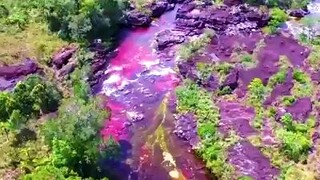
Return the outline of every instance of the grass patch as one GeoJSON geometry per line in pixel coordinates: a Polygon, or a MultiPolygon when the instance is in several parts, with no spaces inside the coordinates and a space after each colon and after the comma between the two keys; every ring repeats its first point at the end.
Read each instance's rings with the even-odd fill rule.
{"type": "Polygon", "coordinates": [[[44,64],[46,63],[49,57],[51,57],[52,53],[56,51],[63,46],[67,44],[67,42],[61,40],[58,36],[53,34],[49,34],[49,32],[45,26],[37,23],[33,23],[28,26],[25,30],[19,31],[15,33],[5,32],[0,32],[0,56],[1,62],[9,64],[20,62],[28,57],[37,60],[39,63],[44,64]]]}

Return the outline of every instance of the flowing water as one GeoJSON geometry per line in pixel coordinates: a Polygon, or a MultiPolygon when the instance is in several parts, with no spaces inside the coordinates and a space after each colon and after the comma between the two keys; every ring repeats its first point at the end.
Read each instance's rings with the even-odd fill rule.
{"type": "MultiPolygon", "coordinates": [[[[286,30],[293,34],[296,38],[299,38],[299,35],[302,33],[308,34],[309,31],[308,30],[300,21],[293,18],[285,23],[284,28],[286,30]]],[[[313,18],[319,19],[320,17],[320,0],[314,0],[310,2],[308,6],[307,6],[310,13],[305,17],[315,17],[313,18]]],[[[315,30],[319,32],[317,33],[319,36],[320,29],[319,25],[316,25],[315,30]]]]}
{"type": "Polygon", "coordinates": [[[187,143],[179,139],[173,134],[174,122],[172,111],[168,108],[170,103],[174,97],[174,89],[180,81],[174,70],[175,66],[174,58],[162,60],[158,56],[152,46],[155,35],[162,30],[173,28],[175,19],[176,9],[161,16],[161,18],[154,21],[151,27],[132,30],[128,30],[122,33],[123,38],[118,48],[118,55],[112,59],[106,71],[106,78],[103,83],[103,87],[100,93],[108,97],[108,107],[111,112],[110,120],[106,122],[105,128],[101,131],[104,137],[112,136],[120,142],[121,150],[121,160],[116,162],[113,161],[106,165],[108,170],[112,175],[113,179],[150,179],[155,180],[178,179],[200,179],[204,180],[208,178],[204,170],[202,162],[196,158],[192,151],[187,143]]]}

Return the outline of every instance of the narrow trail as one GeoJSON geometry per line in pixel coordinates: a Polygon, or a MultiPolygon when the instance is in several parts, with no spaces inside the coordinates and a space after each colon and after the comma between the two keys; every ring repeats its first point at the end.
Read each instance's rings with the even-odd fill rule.
{"type": "Polygon", "coordinates": [[[108,106],[111,111],[111,118],[106,123],[105,127],[102,131],[102,135],[105,137],[113,136],[120,143],[122,155],[121,162],[108,164],[107,169],[112,172],[114,179],[151,179],[155,180],[176,179],[207,179],[202,162],[196,158],[187,142],[182,141],[173,134],[174,124],[174,119],[172,114],[168,108],[168,102],[173,96],[175,87],[180,82],[174,70],[175,65],[174,58],[170,60],[161,60],[152,47],[153,40],[156,34],[163,30],[173,28],[174,24],[177,7],[176,9],[166,13],[158,19],[154,21],[151,27],[142,29],[143,28],[123,32],[123,39],[118,48],[118,55],[112,59],[105,73],[106,77],[103,83],[103,87],[100,93],[108,97],[108,106]]]}

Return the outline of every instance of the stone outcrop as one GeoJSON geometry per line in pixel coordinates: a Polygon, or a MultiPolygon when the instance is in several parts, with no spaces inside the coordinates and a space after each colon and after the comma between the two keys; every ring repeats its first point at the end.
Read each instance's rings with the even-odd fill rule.
{"type": "Polygon", "coordinates": [[[124,23],[124,24],[128,26],[133,27],[137,26],[146,27],[150,25],[152,21],[150,16],[144,13],[140,12],[137,10],[133,10],[131,11],[130,11],[125,14],[124,23]]]}
{"type": "Polygon", "coordinates": [[[249,32],[255,31],[264,26],[268,23],[269,19],[269,15],[261,11],[255,7],[250,7],[244,4],[239,5],[230,7],[226,6],[219,6],[211,5],[210,3],[196,4],[193,2],[183,4],[177,12],[176,20],[176,24],[178,28],[183,29],[198,29],[209,28],[214,29],[217,33],[221,32],[225,34],[236,34],[240,31],[241,32],[249,32]]]}
{"type": "Polygon", "coordinates": [[[185,36],[183,34],[169,30],[167,30],[160,32],[156,37],[155,42],[156,40],[157,48],[158,50],[162,50],[173,45],[183,43],[185,40],[185,36]]]}
{"type": "Polygon", "coordinates": [[[197,126],[196,120],[193,114],[189,113],[184,115],[178,116],[176,117],[176,121],[174,133],[180,138],[184,139],[186,141],[192,146],[194,147],[198,145],[199,141],[199,139],[196,128],[197,126]]]}
{"type": "Polygon", "coordinates": [[[159,0],[161,1],[156,1],[152,3],[150,8],[152,13],[152,16],[155,17],[159,17],[166,11],[168,6],[168,2],[165,0],[159,0]]]}
{"type": "Polygon", "coordinates": [[[30,59],[26,59],[23,63],[11,65],[8,65],[0,66],[0,91],[9,89],[14,87],[18,81],[22,80],[22,79],[28,75],[37,73],[41,72],[41,70],[38,65],[33,61],[30,59]]]}
{"type": "Polygon", "coordinates": [[[2,77],[8,80],[11,79],[15,79],[20,77],[21,76],[26,76],[30,74],[36,73],[39,69],[38,65],[33,61],[30,59],[26,59],[24,62],[24,63],[13,65],[8,66],[4,66],[0,67],[0,77],[2,77]]]}
{"type": "Polygon", "coordinates": [[[243,3],[243,0],[224,0],[224,4],[228,6],[230,6],[239,5],[243,3]]]}
{"type": "Polygon", "coordinates": [[[296,17],[297,18],[301,18],[308,14],[309,14],[309,12],[305,10],[301,9],[293,9],[288,11],[289,16],[296,17]]]}
{"type": "Polygon", "coordinates": [[[70,45],[72,46],[68,46],[64,48],[63,48],[56,53],[52,58],[52,64],[56,69],[60,69],[65,65],[68,63],[72,56],[76,53],[77,49],[77,47],[70,45]]]}
{"type": "Polygon", "coordinates": [[[230,87],[231,90],[235,90],[238,86],[239,73],[239,69],[236,68],[232,70],[227,76],[225,80],[222,85],[222,88],[227,87],[227,86],[230,87]]]}

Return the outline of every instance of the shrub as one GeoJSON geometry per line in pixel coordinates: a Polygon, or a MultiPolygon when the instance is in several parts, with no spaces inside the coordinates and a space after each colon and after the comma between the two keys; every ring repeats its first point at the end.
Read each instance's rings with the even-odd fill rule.
{"type": "Polygon", "coordinates": [[[284,96],[282,99],[282,101],[285,106],[289,106],[293,104],[296,100],[295,97],[291,96],[284,96]]]}
{"type": "Polygon", "coordinates": [[[297,81],[302,84],[305,84],[307,82],[307,78],[308,78],[306,74],[300,70],[295,69],[293,72],[293,79],[297,81]]]}
{"type": "Polygon", "coordinates": [[[99,132],[107,115],[105,110],[101,109],[98,104],[98,103],[92,100],[87,102],[81,101],[74,99],[69,99],[60,107],[58,117],[46,122],[42,130],[44,137],[52,152],[52,164],[58,168],[66,167],[71,170],[72,170],[84,178],[90,177],[97,178],[101,178],[103,173],[99,171],[98,161],[99,157],[102,157],[103,153],[101,154],[98,147],[102,144],[100,137],[99,132]]]}
{"type": "Polygon", "coordinates": [[[60,101],[62,97],[61,94],[56,87],[51,84],[46,82],[38,76],[31,75],[26,80],[18,83],[11,94],[3,92],[0,93],[0,98],[1,106],[0,104],[1,116],[1,120],[6,121],[11,115],[15,111],[21,113],[24,117],[29,118],[33,116],[36,116],[42,112],[43,113],[52,112],[56,110],[59,105],[60,101]]]}
{"type": "Polygon", "coordinates": [[[249,94],[249,102],[253,105],[257,105],[261,104],[264,99],[265,95],[267,91],[265,86],[263,85],[262,80],[258,78],[254,78],[250,83],[248,86],[249,94]]]}
{"type": "Polygon", "coordinates": [[[268,86],[272,88],[279,84],[281,84],[285,82],[287,75],[287,69],[281,69],[281,70],[269,78],[268,85],[268,86]]]}
{"type": "Polygon", "coordinates": [[[271,19],[268,24],[268,26],[271,32],[272,33],[276,32],[277,28],[280,27],[281,24],[285,22],[288,18],[287,14],[284,12],[286,11],[284,11],[279,8],[273,8],[271,11],[271,19]]]}
{"type": "Polygon", "coordinates": [[[244,67],[248,68],[252,68],[256,66],[257,61],[255,59],[254,60],[252,56],[246,53],[240,56],[241,58],[241,63],[244,67]]]}
{"type": "Polygon", "coordinates": [[[281,151],[291,159],[297,162],[300,160],[305,160],[307,157],[308,152],[310,149],[312,145],[312,141],[310,135],[311,132],[315,124],[315,119],[310,117],[306,123],[300,123],[294,122],[292,116],[288,113],[281,117],[281,121],[283,125],[283,128],[278,129],[276,134],[278,138],[282,141],[283,145],[282,146],[281,151]]]}
{"type": "Polygon", "coordinates": [[[282,129],[278,131],[277,130],[277,135],[281,140],[283,144],[282,147],[282,151],[291,159],[297,162],[298,161],[301,159],[306,159],[308,152],[312,146],[312,142],[310,138],[302,133],[301,132],[297,132],[287,131],[282,129]]]}
{"type": "Polygon", "coordinates": [[[186,60],[190,59],[194,54],[202,50],[207,44],[211,42],[211,38],[214,36],[214,32],[207,30],[206,32],[199,37],[191,40],[191,41],[185,44],[181,45],[178,51],[178,55],[182,58],[180,59],[186,60]]]}

